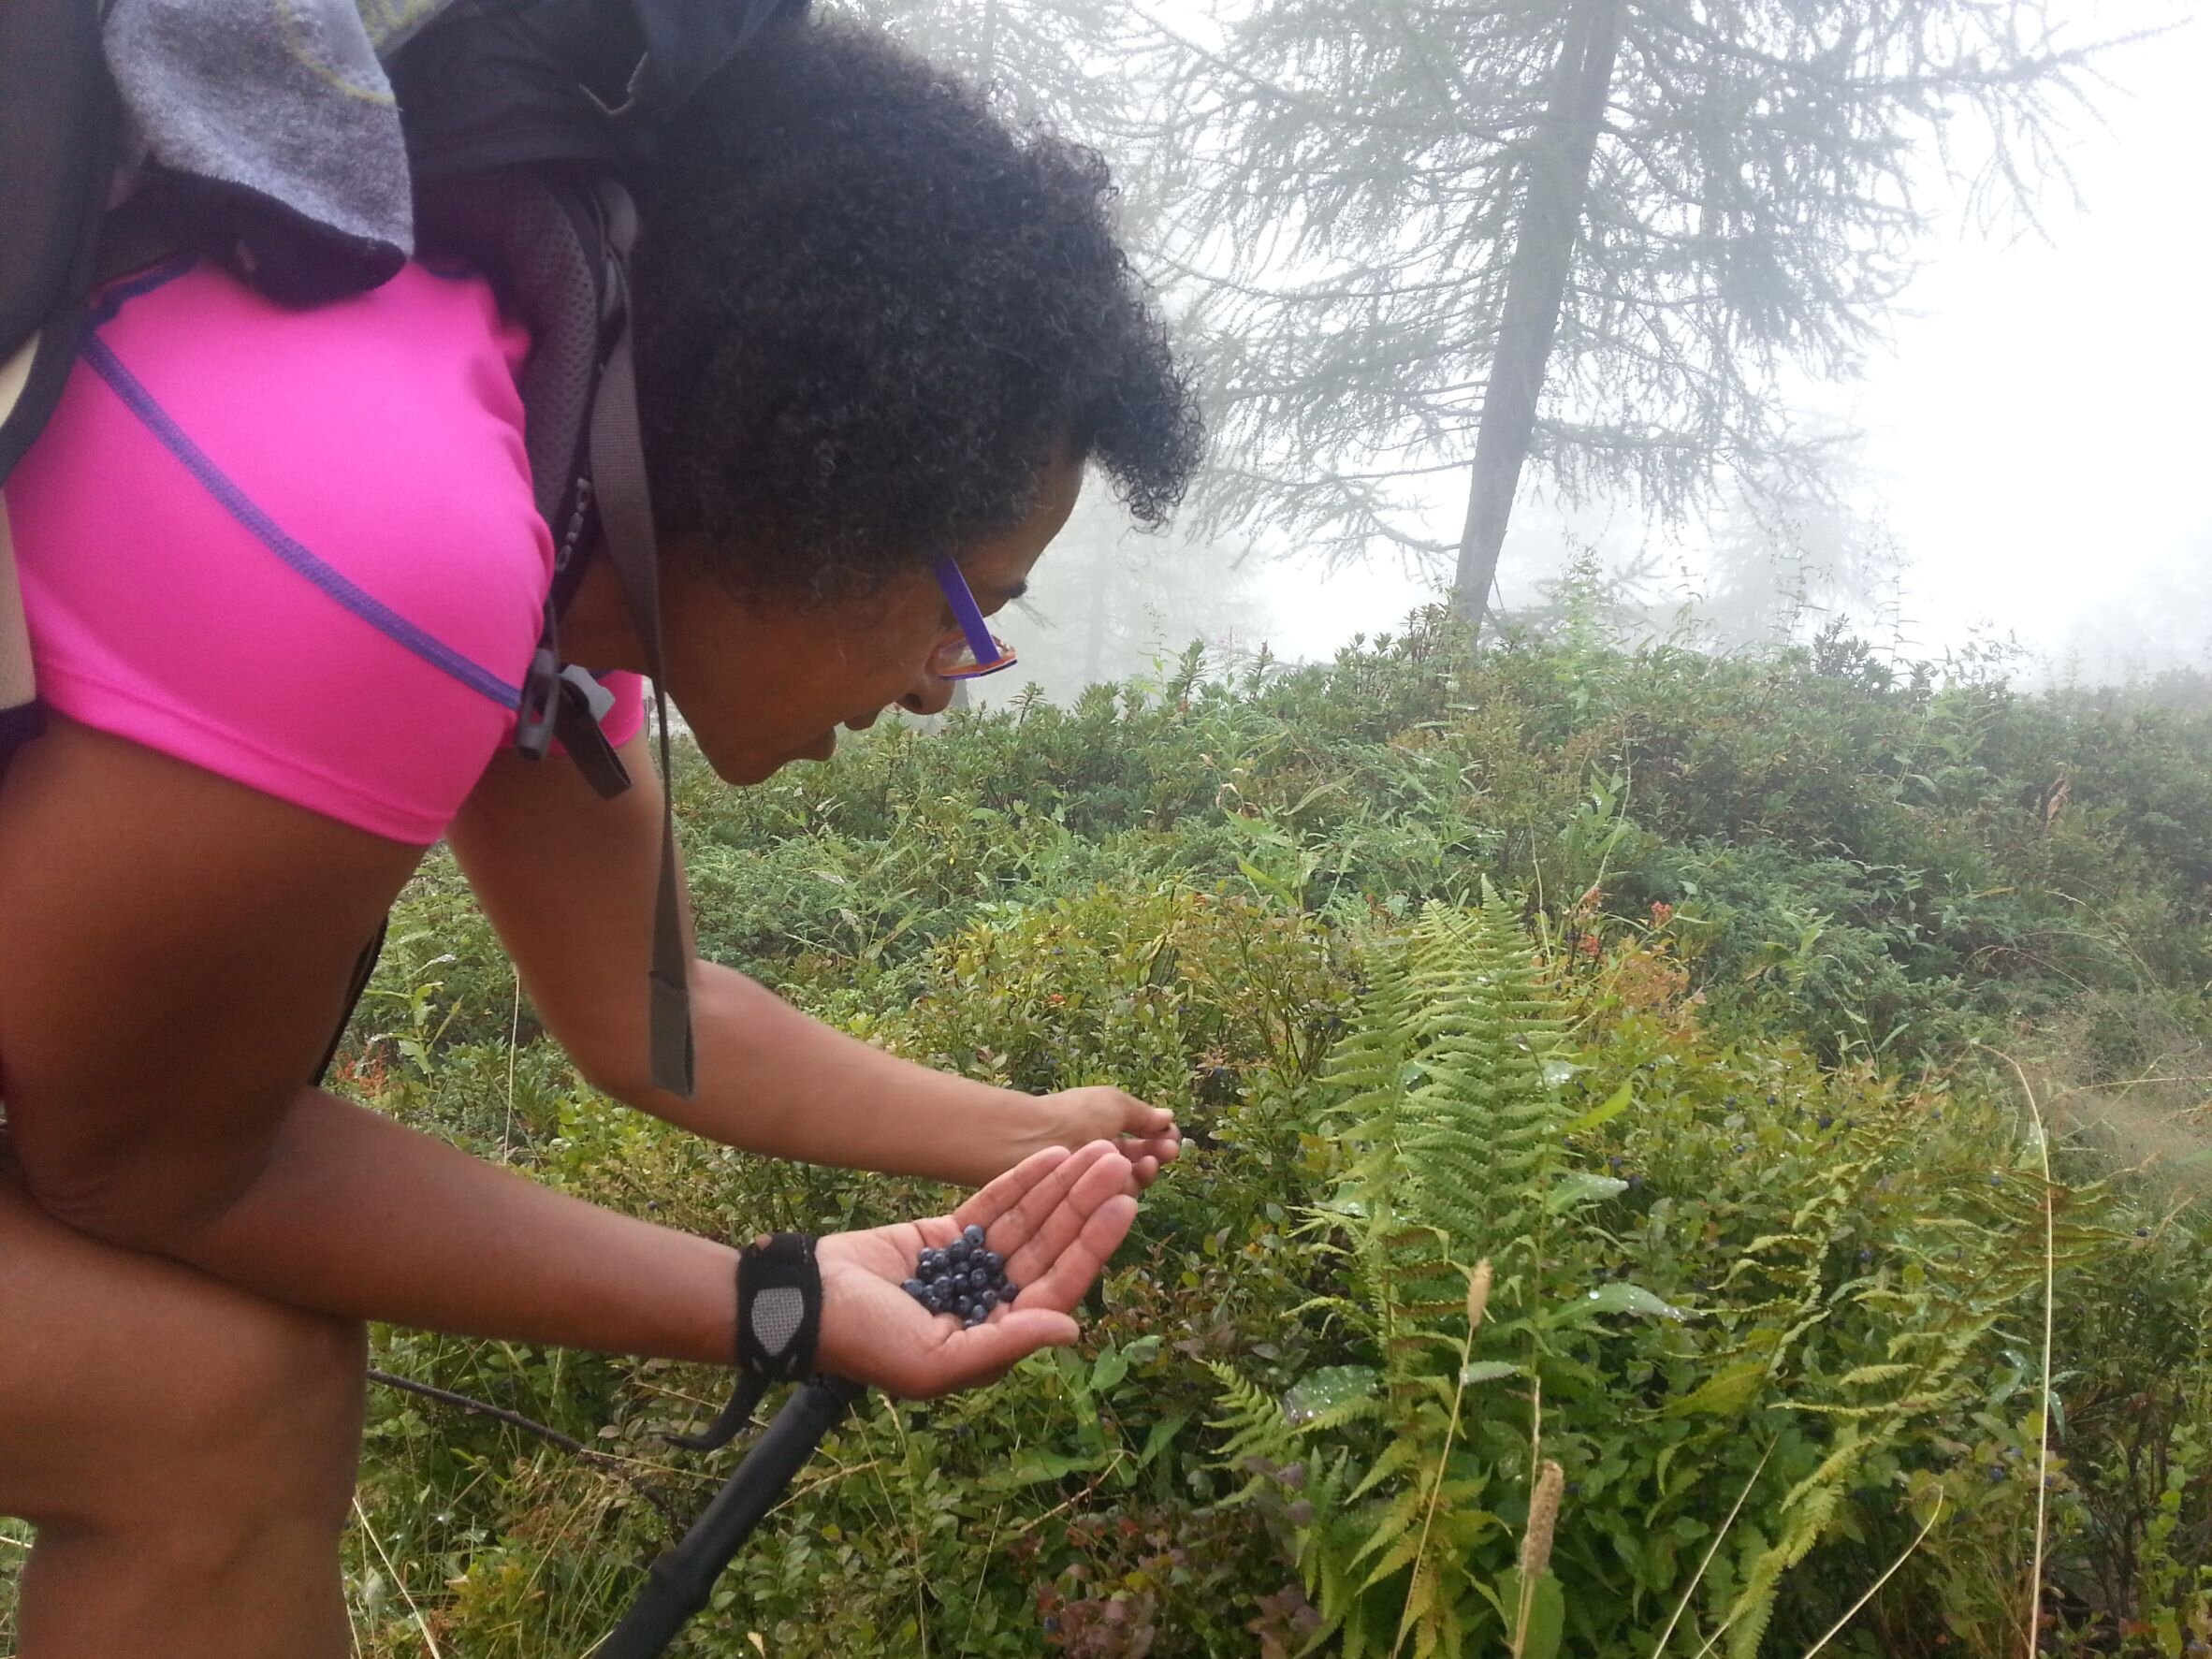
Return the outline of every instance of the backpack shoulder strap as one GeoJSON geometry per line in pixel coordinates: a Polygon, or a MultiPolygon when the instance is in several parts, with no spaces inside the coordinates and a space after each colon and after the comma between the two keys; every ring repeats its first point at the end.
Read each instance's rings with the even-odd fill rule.
{"type": "MultiPolygon", "coordinates": [[[[29,448],[59,400],[79,346],[100,222],[118,147],[119,112],[100,46],[100,7],[87,0],[6,0],[0,7],[0,484],[29,448]]],[[[0,759],[41,729],[32,661],[4,514],[0,505],[0,759]]]]}
{"type": "Polygon", "coordinates": [[[539,507],[555,543],[555,586],[521,709],[516,747],[540,758],[556,734],[600,794],[618,793],[630,780],[589,714],[587,694],[558,662],[558,618],[586,559],[601,546],[614,566],[653,682],[663,802],[648,997],[652,1082],[688,1099],[695,1077],[681,899],[674,830],[670,737],[662,648],[657,553],[637,414],[627,271],[637,223],[631,196],[608,168],[537,166],[462,175],[431,185],[418,196],[418,230],[425,246],[462,254],[488,274],[533,335],[522,384],[526,443],[539,507]]]}
{"type": "Polygon", "coordinates": [[[658,583],[659,565],[637,407],[627,278],[628,258],[636,232],[634,207],[623,187],[608,180],[602,187],[612,260],[614,340],[592,409],[589,440],[591,474],[605,546],[620,581],[653,682],[663,806],[648,996],[651,1076],[654,1085],[688,1099],[693,1092],[695,1059],[688,990],[689,953],[685,946],[674,822],[674,792],[658,583]]]}
{"type": "Polygon", "coordinates": [[[4,479],[43,425],[74,360],[97,238],[118,147],[119,110],[100,48],[100,8],[87,0],[7,0],[0,8],[0,479],[4,479]]]}

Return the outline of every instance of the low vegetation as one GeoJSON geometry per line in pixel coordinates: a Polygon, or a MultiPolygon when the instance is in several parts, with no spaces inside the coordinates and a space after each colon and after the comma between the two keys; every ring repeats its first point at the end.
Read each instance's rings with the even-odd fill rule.
{"type": "MultiPolygon", "coordinates": [[[[1034,1358],[996,1390],[920,1406],[870,1399],[809,1467],[683,1650],[700,1655],[1414,1655],[2186,1654],[2212,1645],[2212,1210],[2200,1201],[2212,1026],[2212,719],[2202,700],[2112,691],[2027,693],[1972,664],[1898,669],[1844,639],[1750,658],[1609,642],[1571,622],[1470,658],[1432,621],[1312,668],[1165,663],[1154,681],[872,735],[837,761],[735,793],[688,769],[677,781],[703,941],[806,1007],[898,1053],[1026,1090],[1111,1080],[1176,1110],[1190,1136],[1104,1285],[1081,1351],[1034,1358]]],[[[384,1332],[379,1366],[518,1412],[588,1445],[584,1459],[492,1419],[378,1388],[349,1557],[364,1654],[580,1655],[612,1624],[646,1562],[727,1469],[659,1439],[711,1414],[720,1379],[695,1369],[384,1332]]],[[[928,1186],[765,1162],[685,1138],[595,1097],[542,1034],[453,870],[435,860],[408,894],[342,1070],[359,1099],[595,1200],[706,1232],[864,1224],[942,1204],[928,1186]]]]}

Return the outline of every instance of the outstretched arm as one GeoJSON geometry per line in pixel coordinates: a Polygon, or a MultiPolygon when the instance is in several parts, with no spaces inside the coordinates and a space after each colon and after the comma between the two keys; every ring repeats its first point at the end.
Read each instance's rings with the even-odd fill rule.
{"type": "MultiPolygon", "coordinates": [[[[418,850],[386,842],[136,746],[63,721],[15,760],[0,791],[0,1047],[13,1158],[32,1197],[61,1220],[98,1238],[179,1259],[254,1290],[306,1307],[461,1333],[725,1362],[732,1349],[732,1249],[587,1204],[299,1084],[325,1041],[354,953],[414,866],[418,850]]],[[[985,1377],[1039,1344],[1073,1339],[1067,1312],[1128,1225],[1128,1168],[1109,1146],[1026,1163],[992,1199],[1033,1259],[1037,1319],[995,1318],[997,1335],[952,1345],[884,1321],[858,1274],[884,1254],[869,1234],[825,1244],[824,1361],[861,1379],[924,1392],[985,1377]]]]}
{"type": "Polygon", "coordinates": [[[880,1051],[805,1015],[730,968],[695,960],[691,978],[698,1087],[691,1101],[653,1089],[646,1079],[645,986],[659,839],[661,788],[642,738],[622,750],[634,787],[613,802],[601,802],[565,762],[534,765],[505,752],[495,758],[449,838],[547,1026],[595,1084],[626,1102],[711,1139],[764,1154],[835,1166],[922,1175],[969,1186],[987,1180],[1042,1147],[1113,1140],[1131,1161],[1135,1186],[1146,1185],[1181,1146],[1171,1114],[1109,1087],[1036,1098],[934,1070],[880,1051]]]}

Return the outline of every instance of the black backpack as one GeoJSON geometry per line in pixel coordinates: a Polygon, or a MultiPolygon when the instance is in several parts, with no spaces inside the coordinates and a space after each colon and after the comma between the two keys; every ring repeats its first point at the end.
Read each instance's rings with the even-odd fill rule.
{"type": "MultiPolygon", "coordinates": [[[[76,354],[101,215],[115,161],[118,111],[100,51],[100,9],[80,0],[12,0],[0,7],[0,484],[24,453],[58,398],[76,354]]],[[[30,659],[8,547],[0,537],[0,756],[38,729],[30,659]]]]}
{"type": "MultiPolygon", "coordinates": [[[[589,677],[560,664],[557,621],[589,559],[603,546],[617,572],[655,681],[662,771],[669,772],[669,737],[662,675],[656,555],[636,414],[627,266],[636,221],[625,181],[650,160],[655,138],[695,91],[779,15],[802,11],[807,0],[455,0],[387,59],[413,178],[417,251],[462,257],[484,272],[534,338],[521,386],[536,504],[553,531],[557,574],[518,713],[517,749],[542,759],[556,735],[603,797],[630,782],[596,724],[589,677]]],[[[102,13],[91,0],[6,0],[0,7],[0,485],[57,402],[82,335],[88,293],[101,282],[187,250],[216,258],[282,301],[311,304],[372,286],[393,274],[399,260],[288,212],[252,192],[162,172],[153,155],[146,183],[115,213],[106,208],[118,157],[119,103],[101,51],[102,13]]],[[[649,989],[652,1082],[683,1096],[692,1092],[693,1060],[671,807],[664,810],[649,989]]],[[[0,539],[0,754],[37,730],[37,709],[13,571],[0,539]]]]}

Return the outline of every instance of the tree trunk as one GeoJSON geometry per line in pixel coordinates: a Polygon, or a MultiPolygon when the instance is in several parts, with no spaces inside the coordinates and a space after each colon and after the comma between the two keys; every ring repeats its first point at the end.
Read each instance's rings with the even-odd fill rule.
{"type": "Polygon", "coordinates": [[[1454,603],[1457,613],[1477,630],[1484,617],[1521,470],[1531,446],[1535,415],[1581,222],[1596,139],[1601,130],[1623,24],[1625,0],[1578,0],[1567,24],[1541,138],[1529,154],[1529,183],[1518,224],[1497,339],[1478,423],[1466,517],[1458,554],[1454,603]]]}
{"type": "Polygon", "coordinates": [[[1086,633],[1083,663],[1083,682],[1085,687],[1098,683],[1103,677],[1107,620],[1113,583],[1113,548],[1096,547],[1086,619],[1086,633]]]}

